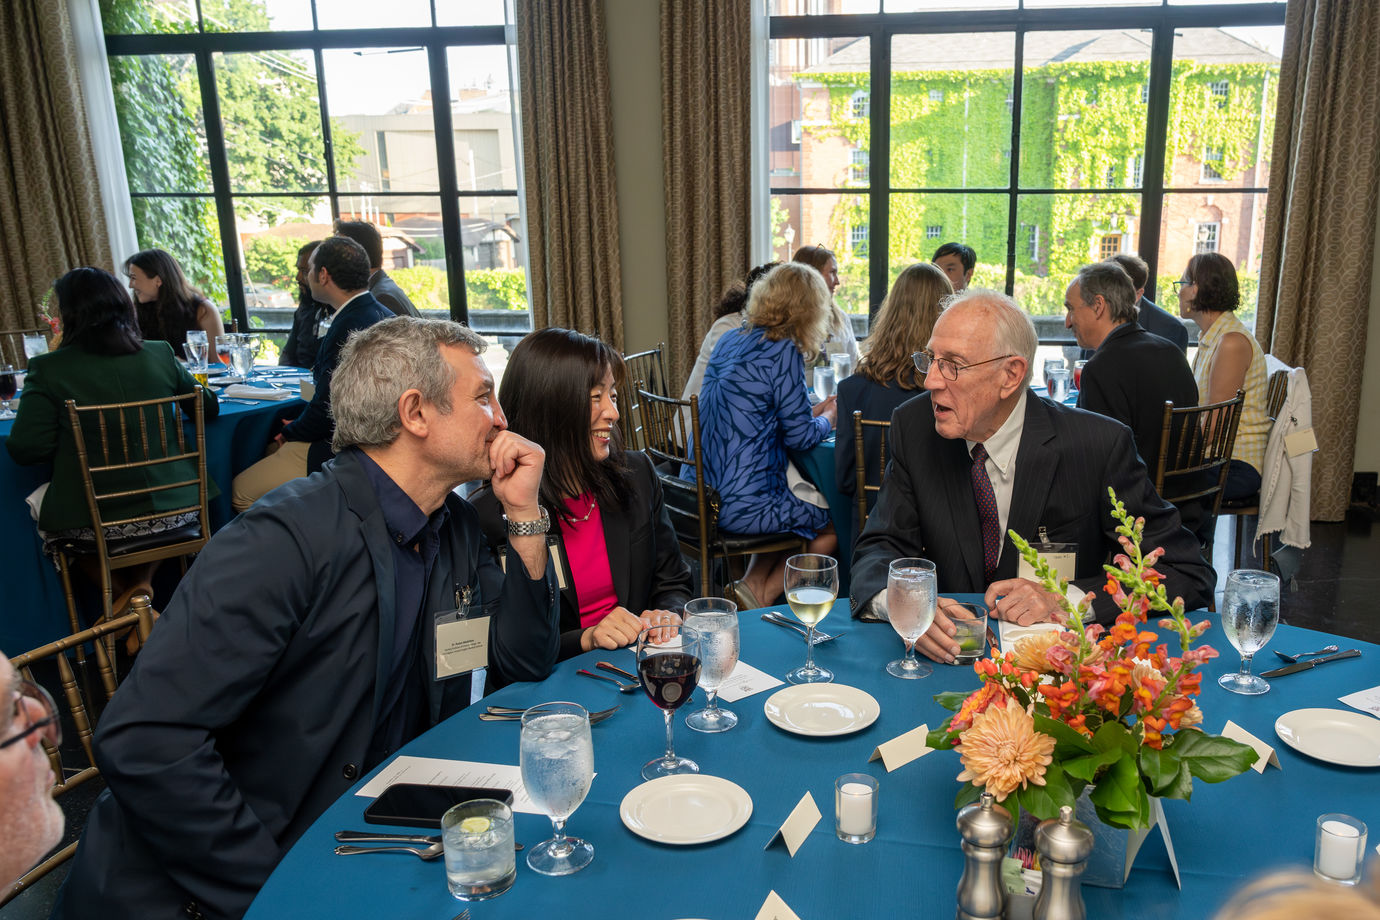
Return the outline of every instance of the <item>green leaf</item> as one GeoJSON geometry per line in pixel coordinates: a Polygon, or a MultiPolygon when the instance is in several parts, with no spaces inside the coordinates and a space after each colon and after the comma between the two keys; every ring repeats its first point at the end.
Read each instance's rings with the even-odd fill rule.
{"type": "Polygon", "coordinates": [[[1124,756],[1113,762],[1094,788],[1090,796],[1099,816],[1104,822],[1114,826],[1135,828],[1149,826],[1149,800],[1144,788],[1135,757],[1124,756]]]}
{"type": "Polygon", "coordinates": [[[1044,785],[1030,785],[1016,792],[1020,806],[1041,819],[1045,819],[1057,817],[1062,806],[1074,806],[1077,796],[1062,768],[1056,763],[1052,763],[1046,768],[1044,785]]]}
{"type": "Polygon", "coordinates": [[[1123,723],[1116,721],[1108,721],[1095,730],[1092,744],[1100,752],[1115,751],[1135,755],[1138,745],[1130,730],[1123,723]]]}
{"type": "Polygon", "coordinates": [[[1158,750],[1147,747],[1140,751],[1139,760],[1142,773],[1150,785],[1150,793],[1163,798],[1190,799],[1192,791],[1192,777],[1187,766],[1173,748],[1158,750]]]}
{"type": "Polygon", "coordinates": [[[927,734],[926,741],[927,746],[936,750],[951,750],[957,744],[958,733],[950,733],[947,729],[950,720],[946,720],[942,728],[930,730],[927,734]]]}
{"type": "Polygon", "coordinates": [[[1224,737],[1211,735],[1195,730],[1186,730],[1175,733],[1172,748],[1193,776],[1210,783],[1217,783],[1250,769],[1259,756],[1252,747],[1224,737]]]}
{"type": "Polygon", "coordinates": [[[982,787],[977,786],[971,782],[967,782],[962,785],[956,797],[954,806],[956,810],[961,808],[968,804],[978,801],[983,791],[982,787]]]}
{"type": "Polygon", "coordinates": [[[1062,764],[1065,771],[1070,775],[1086,783],[1091,783],[1096,780],[1098,772],[1122,757],[1125,753],[1118,747],[1092,754],[1066,759],[1062,764]]]}
{"type": "Polygon", "coordinates": [[[1059,747],[1056,755],[1062,757],[1067,749],[1071,749],[1085,753],[1095,753],[1097,750],[1087,738],[1063,722],[1041,715],[1037,714],[1033,717],[1035,729],[1044,734],[1054,737],[1059,747]]]}
{"type": "Polygon", "coordinates": [[[950,711],[957,712],[961,707],[964,701],[976,691],[947,691],[934,695],[934,700],[946,709],[950,711]]]}

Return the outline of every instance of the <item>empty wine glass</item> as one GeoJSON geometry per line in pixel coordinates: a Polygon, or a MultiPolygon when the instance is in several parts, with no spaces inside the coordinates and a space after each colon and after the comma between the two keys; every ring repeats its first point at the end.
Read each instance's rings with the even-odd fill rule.
{"type": "Polygon", "coordinates": [[[887,664],[886,671],[892,676],[905,679],[917,679],[929,676],[933,668],[917,659],[914,646],[916,641],[929,629],[935,617],[937,598],[937,575],[934,563],[920,558],[901,558],[890,563],[886,599],[888,619],[905,644],[905,656],[887,664]]]}
{"type": "Polygon", "coordinates": [[[553,820],[553,838],[537,845],[527,854],[527,863],[534,871],[547,875],[566,875],[581,870],[593,860],[594,847],[585,840],[565,836],[564,823],[586,798],[594,775],[592,746],[588,713],[581,705],[565,702],[542,703],[525,711],[521,720],[520,749],[520,768],[523,785],[532,802],[553,820]]]}
{"type": "Polygon", "coordinates": [[[788,559],[784,577],[785,594],[793,614],[808,627],[806,638],[807,658],[803,666],[788,673],[785,678],[792,683],[832,682],[834,676],[831,671],[816,666],[813,658],[815,627],[831,610],[837,597],[839,583],[838,562],[830,556],[816,554],[798,554],[788,559]]]}
{"type": "Polygon", "coordinates": [[[643,778],[649,780],[668,775],[701,772],[695,761],[675,755],[673,743],[673,717],[675,710],[687,702],[697,683],[701,670],[701,645],[698,631],[682,625],[656,627],[642,631],[637,638],[636,655],[638,670],[643,688],[653,703],[663,710],[666,730],[666,750],[664,755],[645,764],[641,771],[643,778]]]}
{"type": "Polygon", "coordinates": [[[1224,633],[1229,641],[1242,655],[1239,672],[1226,674],[1219,678],[1218,684],[1230,692],[1247,695],[1260,695],[1271,689],[1268,682],[1250,672],[1253,655],[1267,644],[1279,622],[1280,580],[1276,575],[1265,571],[1242,569],[1229,572],[1224,591],[1221,619],[1224,633]]]}
{"type": "Polygon", "coordinates": [[[698,685],[709,696],[706,708],[691,713],[685,718],[686,725],[693,730],[708,733],[727,731],[737,724],[738,718],[735,713],[718,707],[717,694],[720,686],[734,670],[739,657],[739,628],[736,603],[722,598],[698,598],[685,603],[683,624],[699,632],[702,666],[698,685]]]}

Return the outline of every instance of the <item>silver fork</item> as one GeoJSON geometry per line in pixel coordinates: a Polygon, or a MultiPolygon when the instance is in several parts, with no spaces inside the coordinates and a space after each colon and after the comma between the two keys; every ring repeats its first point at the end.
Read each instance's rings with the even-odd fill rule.
{"type": "Polygon", "coordinates": [[[1316,651],[1302,652],[1295,654],[1288,654],[1275,650],[1275,654],[1287,662],[1294,663],[1303,658],[1331,654],[1338,651],[1339,646],[1332,644],[1316,651]]]}
{"type": "Polygon", "coordinates": [[[422,849],[404,846],[367,847],[347,845],[341,845],[334,848],[334,853],[338,855],[357,855],[369,853],[383,853],[398,852],[409,853],[425,861],[435,860],[443,855],[443,844],[439,842],[422,849]]]}
{"type": "Polygon", "coordinates": [[[621,693],[633,693],[638,691],[641,687],[639,683],[625,683],[613,677],[584,669],[579,669],[577,674],[610,682],[616,685],[621,693]]]}
{"type": "MultiPolygon", "coordinates": [[[[511,722],[520,721],[522,714],[527,710],[503,707],[489,706],[486,712],[481,713],[477,716],[484,721],[500,721],[511,722]]],[[[607,709],[590,713],[590,723],[594,724],[608,719],[619,710],[620,706],[614,706],[607,709]]]]}
{"type": "Polygon", "coordinates": [[[470,920],[471,916],[471,911],[467,908],[455,917],[454,916],[453,920],[470,920]]]}

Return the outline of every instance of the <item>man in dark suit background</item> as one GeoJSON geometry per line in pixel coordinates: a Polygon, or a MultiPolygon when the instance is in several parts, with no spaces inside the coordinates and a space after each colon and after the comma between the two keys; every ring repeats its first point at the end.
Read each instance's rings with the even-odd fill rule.
{"type": "MultiPolygon", "coordinates": [[[[1155,567],[1164,575],[1169,596],[1181,595],[1190,608],[1204,605],[1214,582],[1213,570],[1202,560],[1197,541],[1181,525],[1177,511],[1158,497],[1135,450],[1130,431],[1118,422],[1034,396],[1028,388],[1038,339],[1030,319],[1011,299],[995,291],[975,290],[959,296],[941,315],[925,352],[917,360],[928,391],[900,406],[892,417],[891,461],[876,508],[857,544],[853,558],[852,611],[858,617],[885,603],[888,565],[899,557],[922,556],[935,562],[941,593],[982,592],[997,618],[1024,624],[1054,619],[1059,602],[1033,581],[1017,577],[1018,554],[1006,534],[1011,529],[1033,542],[1075,543],[1075,587],[1088,592],[1106,581],[1102,567],[1119,550],[1107,487],[1111,486],[1132,516],[1145,516],[1144,548],[1164,547],[1165,555],[1155,567]]],[[[915,647],[934,660],[951,661],[958,651],[943,600],[934,624],[915,647]]],[[[1098,592],[1092,609],[1099,622],[1111,622],[1117,611],[1111,599],[1098,592]]]]}
{"type": "Polygon", "coordinates": [[[395,315],[421,316],[419,312],[402,289],[382,268],[383,243],[381,233],[372,223],[361,221],[336,221],[336,233],[350,238],[362,245],[369,257],[370,275],[368,281],[368,290],[395,315]]]}
{"type": "Polygon", "coordinates": [[[280,353],[279,366],[313,368],[320,344],[320,327],[323,320],[331,314],[327,305],[318,303],[312,296],[307,279],[311,256],[320,241],[312,241],[300,247],[296,261],[299,304],[293,315],[292,327],[280,353]]]}
{"type": "MultiPolygon", "coordinates": [[[[1120,253],[1107,260],[1120,266],[1130,278],[1135,289],[1134,294],[1138,312],[1137,320],[1147,331],[1171,342],[1186,356],[1188,345],[1188,330],[1180,319],[1144,297],[1149,275],[1148,265],[1139,256],[1128,253],[1120,253]]],[[[1092,355],[1091,349],[1085,349],[1079,357],[1084,360],[1090,359],[1092,355]]]]}

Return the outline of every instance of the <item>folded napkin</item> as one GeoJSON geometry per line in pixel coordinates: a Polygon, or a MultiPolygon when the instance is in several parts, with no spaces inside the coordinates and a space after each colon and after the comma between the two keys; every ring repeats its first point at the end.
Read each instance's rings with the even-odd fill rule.
{"type": "Polygon", "coordinates": [[[255,386],[243,384],[234,384],[227,387],[220,394],[225,397],[275,401],[296,398],[297,394],[290,390],[255,386]]]}
{"type": "Polygon", "coordinates": [[[794,496],[802,501],[827,510],[829,507],[827,498],[815,485],[803,476],[793,462],[788,461],[786,470],[788,489],[794,496]]]}

